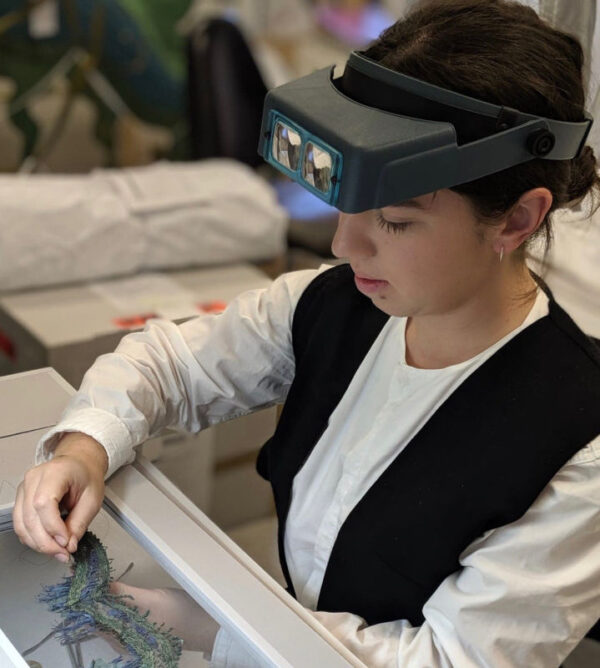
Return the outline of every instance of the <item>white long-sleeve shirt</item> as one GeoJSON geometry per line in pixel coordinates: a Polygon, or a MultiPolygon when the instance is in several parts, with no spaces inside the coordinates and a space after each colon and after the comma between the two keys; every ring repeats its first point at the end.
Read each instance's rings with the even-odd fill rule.
{"type": "MultiPolygon", "coordinates": [[[[600,615],[600,437],[580,450],[554,477],[525,515],[514,523],[486,533],[460,554],[461,569],[444,580],[423,607],[424,623],[416,628],[403,619],[367,627],[363,619],[348,613],[315,613],[319,619],[369,666],[437,666],[542,667],[558,666],[600,615]]],[[[104,445],[110,458],[107,476],[133,457],[133,447],[168,425],[193,431],[284,400],[295,374],[290,325],[298,299],[317,271],[309,270],[281,276],[268,289],[243,293],[221,316],[202,316],[179,326],[167,321],[151,321],[143,332],[125,336],[114,354],[101,356],[88,373],[61,420],[39,443],[38,460],[48,457],[60,433],[73,430],[87,433],[104,445]]],[[[285,535],[285,548],[290,574],[300,602],[314,611],[330,553],[341,525],[356,503],[437,408],[468,375],[519,331],[547,313],[547,300],[541,292],[522,326],[471,360],[440,370],[414,369],[404,360],[404,318],[389,318],[330,420],[328,428],[295,479],[285,535]]],[[[213,653],[214,666],[256,666],[224,630],[219,632],[213,653]]]]}

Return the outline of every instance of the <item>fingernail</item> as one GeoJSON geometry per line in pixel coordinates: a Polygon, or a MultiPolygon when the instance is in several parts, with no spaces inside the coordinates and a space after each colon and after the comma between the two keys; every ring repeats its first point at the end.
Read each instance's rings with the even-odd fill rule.
{"type": "Polygon", "coordinates": [[[65,538],[61,535],[57,535],[54,537],[55,541],[62,547],[65,547],[67,544],[67,539],[65,538]]]}
{"type": "Polygon", "coordinates": [[[69,559],[68,558],[65,554],[61,553],[59,553],[55,555],[55,558],[59,561],[65,564],[68,563],[69,559]]]}
{"type": "Polygon", "coordinates": [[[73,552],[76,550],[77,546],[77,541],[73,536],[69,542],[68,550],[71,552],[73,552]]]}

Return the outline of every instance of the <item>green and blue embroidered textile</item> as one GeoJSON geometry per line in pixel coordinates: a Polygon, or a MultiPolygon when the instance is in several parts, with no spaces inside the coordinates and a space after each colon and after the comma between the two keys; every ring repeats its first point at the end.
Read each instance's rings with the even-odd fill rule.
{"type": "Polygon", "coordinates": [[[54,628],[55,634],[63,645],[78,642],[98,633],[109,633],[117,639],[132,658],[124,659],[120,657],[109,663],[99,660],[92,663],[93,668],[109,667],[114,668],[176,668],[181,654],[182,641],[162,626],[158,626],[148,620],[149,611],[143,614],[136,608],[126,604],[124,599],[129,597],[110,594],[109,587],[112,577],[112,570],[104,546],[94,534],[87,532],[81,540],[75,553],[73,574],[56,585],[47,586],[39,597],[40,602],[46,603],[51,611],[60,613],[64,621],[54,628]]]}

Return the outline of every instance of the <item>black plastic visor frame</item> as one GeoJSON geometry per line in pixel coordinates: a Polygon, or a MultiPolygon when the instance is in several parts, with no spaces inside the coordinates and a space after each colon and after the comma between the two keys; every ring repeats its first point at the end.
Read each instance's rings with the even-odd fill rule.
{"type": "Polygon", "coordinates": [[[281,123],[288,119],[291,127],[303,137],[315,137],[340,154],[340,171],[335,174],[336,188],[328,201],[339,209],[350,213],[389,205],[439,189],[461,184],[533,159],[564,160],[576,157],[582,150],[592,125],[592,118],[587,114],[582,122],[566,122],[536,116],[460,94],[391,70],[357,52],[352,52],[341,77],[333,78],[333,68],[319,71],[269,91],[265,100],[259,153],[273,165],[315,193],[300,176],[280,168],[273,150],[275,119],[281,123]]]}

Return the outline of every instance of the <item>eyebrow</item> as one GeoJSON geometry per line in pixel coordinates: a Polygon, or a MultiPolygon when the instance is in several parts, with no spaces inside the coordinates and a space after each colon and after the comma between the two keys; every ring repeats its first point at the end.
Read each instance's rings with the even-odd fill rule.
{"type": "Polygon", "coordinates": [[[396,203],[389,205],[391,207],[397,207],[414,208],[423,210],[423,209],[427,208],[425,205],[415,199],[409,199],[404,201],[396,203]]]}

